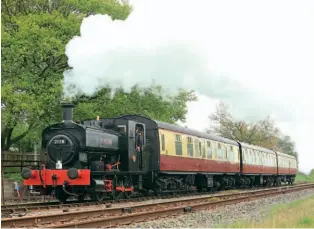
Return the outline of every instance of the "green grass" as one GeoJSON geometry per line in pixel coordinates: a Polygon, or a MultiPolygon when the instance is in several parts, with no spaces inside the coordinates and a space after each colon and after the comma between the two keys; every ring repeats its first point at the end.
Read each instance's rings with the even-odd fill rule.
{"type": "Polygon", "coordinates": [[[23,180],[21,176],[20,171],[21,169],[18,167],[12,167],[10,168],[4,168],[3,171],[6,172],[10,172],[4,174],[4,178],[7,179],[18,181],[22,181],[23,180]]]}
{"type": "Polygon", "coordinates": [[[295,183],[310,182],[314,182],[314,168],[310,173],[309,175],[303,174],[305,173],[298,172],[296,176],[295,183]]]}
{"type": "Polygon", "coordinates": [[[21,181],[19,182],[23,181],[23,178],[22,178],[20,173],[10,173],[8,174],[4,174],[4,179],[8,179],[16,181],[21,181]]]}
{"type": "Polygon", "coordinates": [[[309,197],[303,200],[298,200],[291,203],[285,204],[280,204],[273,207],[268,213],[266,218],[260,222],[254,222],[247,220],[240,220],[235,223],[231,225],[219,225],[220,228],[224,227],[233,228],[314,228],[314,196],[309,197]]]}

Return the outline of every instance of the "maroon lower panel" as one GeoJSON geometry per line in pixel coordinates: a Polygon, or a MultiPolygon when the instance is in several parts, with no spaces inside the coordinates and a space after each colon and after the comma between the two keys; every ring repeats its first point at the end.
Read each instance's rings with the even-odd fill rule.
{"type": "Polygon", "coordinates": [[[275,174],[273,175],[277,174],[277,168],[275,167],[269,167],[257,165],[250,165],[244,164],[243,167],[243,174],[275,174]]]}
{"type": "Polygon", "coordinates": [[[239,173],[240,171],[240,164],[238,163],[232,163],[223,161],[209,160],[182,157],[165,155],[160,155],[160,170],[163,171],[178,171],[201,172],[209,172],[232,173],[239,173]]]}
{"type": "Polygon", "coordinates": [[[287,168],[279,168],[278,170],[278,174],[285,175],[286,175],[290,174],[295,175],[297,171],[295,170],[297,169],[287,168]]]}

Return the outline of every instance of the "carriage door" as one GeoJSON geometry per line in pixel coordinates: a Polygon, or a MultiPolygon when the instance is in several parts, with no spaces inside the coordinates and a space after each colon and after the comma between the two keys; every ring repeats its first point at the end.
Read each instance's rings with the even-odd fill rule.
{"type": "Polygon", "coordinates": [[[131,121],[128,121],[128,138],[129,168],[130,171],[134,171],[141,170],[145,168],[144,157],[143,153],[144,151],[143,149],[145,145],[146,133],[146,131],[145,124],[133,121],[129,120],[131,121]],[[137,136],[136,132],[137,130],[140,132],[141,146],[140,150],[137,150],[136,137],[137,136]]]}

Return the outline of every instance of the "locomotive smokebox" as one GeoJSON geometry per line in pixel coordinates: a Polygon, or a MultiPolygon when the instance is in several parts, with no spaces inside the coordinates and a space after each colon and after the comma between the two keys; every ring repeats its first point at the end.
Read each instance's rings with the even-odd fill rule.
{"type": "Polygon", "coordinates": [[[62,118],[64,123],[72,123],[73,117],[73,109],[75,106],[74,104],[68,103],[61,103],[62,111],[62,118]]]}

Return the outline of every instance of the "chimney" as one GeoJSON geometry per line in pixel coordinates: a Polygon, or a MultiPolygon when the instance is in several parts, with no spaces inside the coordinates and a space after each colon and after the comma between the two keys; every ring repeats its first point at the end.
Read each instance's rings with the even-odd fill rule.
{"type": "Polygon", "coordinates": [[[75,105],[70,103],[61,103],[62,111],[62,118],[64,123],[72,123],[73,121],[73,107],[75,107],[75,105]]]}

